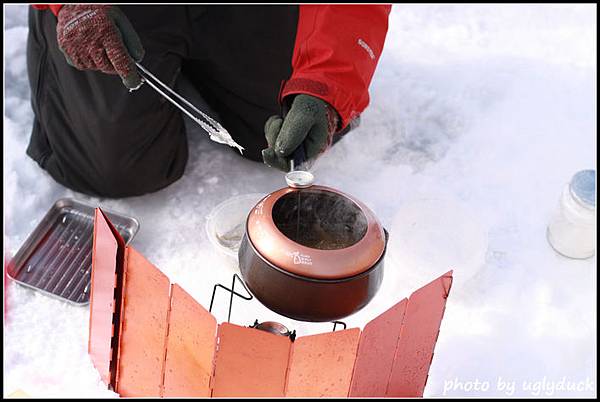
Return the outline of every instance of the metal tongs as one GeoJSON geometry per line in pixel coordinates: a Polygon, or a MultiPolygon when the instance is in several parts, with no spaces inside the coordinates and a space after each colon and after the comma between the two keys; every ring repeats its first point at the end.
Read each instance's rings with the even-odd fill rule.
{"type": "Polygon", "coordinates": [[[237,148],[241,154],[244,148],[235,142],[226,129],[218,122],[197,108],[191,103],[157,78],[149,71],[139,63],[135,62],[143,83],[145,82],[188,116],[205,130],[213,141],[231,146],[237,148]],[[174,97],[173,99],[169,94],[174,97]]]}

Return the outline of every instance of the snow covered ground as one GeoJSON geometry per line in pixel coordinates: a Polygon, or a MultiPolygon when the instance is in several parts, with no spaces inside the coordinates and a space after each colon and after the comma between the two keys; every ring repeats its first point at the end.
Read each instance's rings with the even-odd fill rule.
{"type": "MultiPolygon", "coordinates": [[[[596,258],[572,261],[555,253],[546,241],[545,230],[563,187],[577,170],[596,167],[596,5],[498,5],[394,5],[384,52],[371,86],[372,99],[359,127],[320,160],[315,169],[318,182],[352,194],[371,207],[391,233],[383,285],[370,305],[345,320],[349,327],[359,327],[416,289],[453,267],[455,278],[424,396],[596,396],[596,258]]],[[[206,307],[215,282],[229,283],[236,264],[215,252],[204,231],[205,218],[214,206],[233,195],[272,191],[285,185],[282,174],[238,157],[225,146],[213,143],[196,130],[189,130],[190,158],[184,178],[168,188],[152,195],[122,200],[93,198],[62,188],[25,155],[32,119],[26,70],[27,6],[5,5],[4,226],[4,252],[12,256],[53,203],[61,197],[72,197],[136,217],[142,225],[132,245],[206,307]]],[[[4,332],[4,395],[20,389],[34,396],[97,397],[116,395],[105,389],[87,355],[88,307],[74,307],[9,282],[4,332]]],[[[255,301],[235,303],[231,321],[245,326],[258,321],[277,320],[303,335],[331,330],[331,325],[294,322],[278,316],[255,301]]],[[[215,314],[219,321],[226,321],[226,294],[217,296],[215,314]]]]}

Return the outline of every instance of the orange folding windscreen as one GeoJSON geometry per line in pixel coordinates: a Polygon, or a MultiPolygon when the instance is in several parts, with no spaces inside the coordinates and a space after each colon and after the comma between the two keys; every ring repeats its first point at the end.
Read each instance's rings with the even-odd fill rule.
{"type": "Polygon", "coordinates": [[[361,331],[357,328],[345,330],[301,337],[295,340],[290,361],[289,368],[286,396],[295,397],[347,397],[350,384],[361,331]]]}
{"type": "Polygon", "coordinates": [[[210,383],[212,375],[216,338],[217,322],[215,318],[178,285],[174,284],[171,288],[171,307],[169,319],[169,326],[164,374],[164,397],[211,397],[210,383]]]}
{"type": "Polygon", "coordinates": [[[90,295],[90,310],[88,352],[94,365],[98,370],[103,381],[108,384],[114,389],[113,377],[111,379],[111,362],[114,362],[113,349],[115,326],[115,311],[119,302],[116,298],[115,291],[118,287],[117,281],[118,269],[123,267],[118,264],[118,252],[123,252],[124,246],[124,241],[112,226],[110,222],[100,209],[96,209],[94,220],[93,252],[90,295]]]}
{"type": "Polygon", "coordinates": [[[404,299],[391,308],[368,323],[365,327],[361,335],[349,396],[354,397],[382,397],[386,395],[387,386],[395,356],[395,352],[398,341],[408,299],[404,299]]]}
{"type": "Polygon", "coordinates": [[[436,280],[416,291],[410,296],[402,326],[399,342],[397,346],[386,396],[391,397],[407,397],[423,394],[433,354],[445,308],[446,300],[449,293],[452,281],[452,270],[436,280]]]}
{"type": "Polygon", "coordinates": [[[357,328],[299,337],[295,340],[254,328],[225,323],[218,325],[215,318],[178,285],[172,284],[162,272],[131,247],[126,247],[106,217],[97,208],[94,232],[89,352],[104,381],[121,396],[218,397],[368,397],[422,396],[452,280],[452,270],[418,290],[369,322],[362,331],[357,328]]]}
{"type": "Polygon", "coordinates": [[[141,255],[131,247],[127,247],[124,276],[119,347],[116,392],[123,396],[140,397],[161,395],[163,371],[167,330],[167,322],[170,299],[170,283],[168,278],[141,255]]]}
{"type": "Polygon", "coordinates": [[[243,327],[228,323],[221,323],[218,328],[218,346],[215,367],[212,397],[284,397],[285,378],[290,350],[292,343],[290,338],[281,336],[251,328],[243,327]]]}

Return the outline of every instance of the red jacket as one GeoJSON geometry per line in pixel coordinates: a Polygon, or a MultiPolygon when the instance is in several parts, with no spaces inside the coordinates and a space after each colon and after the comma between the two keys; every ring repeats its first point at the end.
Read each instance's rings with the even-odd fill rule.
{"type": "MultiPolygon", "coordinates": [[[[282,86],[279,96],[280,101],[287,95],[301,93],[309,94],[321,98],[333,106],[341,116],[343,128],[367,107],[369,100],[368,88],[383,48],[388,26],[388,18],[392,5],[299,5],[299,18],[292,62],[292,75],[282,86]]],[[[56,16],[62,5],[33,5],[39,9],[50,9],[56,16]]]]}

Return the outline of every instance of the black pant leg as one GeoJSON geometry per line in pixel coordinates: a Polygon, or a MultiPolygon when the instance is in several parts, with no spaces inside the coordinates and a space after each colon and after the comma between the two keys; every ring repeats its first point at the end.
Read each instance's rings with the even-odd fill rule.
{"type": "Polygon", "coordinates": [[[220,116],[221,122],[239,144],[245,148],[243,156],[258,161],[262,161],[261,150],[267,147],[264,131],[264,124],[270,116],[281,113],[277,98],[283,80],[288,79],[292,71],[291,65],[298,20],[298,6],[256,6],[224,5],[226,6],[207,6],[192,22],[194,45],[190,52],[190,60],[184,61],[183,72],[199,91],[207,102],[220,116]]]}
{"type": "MultiPolygon", "coordinates": [[[[40,11],[31,9],[29,17],[30,28],[27,52],[32,104],[35,117],[31,138],[27,153],[58,182],[77,191],[98,196],[119,197],[139,195],[161,189],[180,178],[184,171],[187,159],[187,141],[181,113],[147,85],[131,93],[123,86],[119,77],[91,71],[80,71],[68,65],[58,47],[56,39],[56,17],[48,11],[40,11]]],[[[185,37],[188,18],[186,7],[131,6],[122,8],[140,35],[146,54],[142,63],[162,80],[173,85],[188,47],[189,39],[185,37]]]]}

